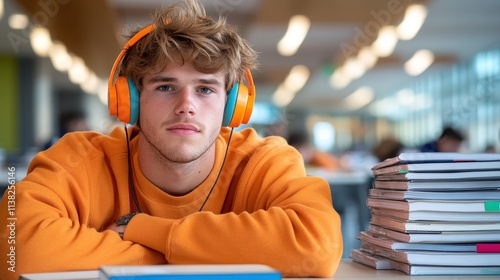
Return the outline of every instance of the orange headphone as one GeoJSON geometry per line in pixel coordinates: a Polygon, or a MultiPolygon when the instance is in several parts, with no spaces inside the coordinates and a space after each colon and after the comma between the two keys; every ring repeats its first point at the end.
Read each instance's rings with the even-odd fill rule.
{"type": "MultiPolygon", "coordinates": [[[[116,116],[120,121],[134,125],[137,121],[139,116],[139,92],[132,79],[123,76],[119,76],[115,78],[118,67],[129,49],[141,39],[150,33],[153,29],[155,25],[149,25],[138,32],[124,45],[113,65],[108,82],[108,107],[110,116],[116,116]]],[[[248,123],[254,106],[255,98],[255,88],[250,70],[246,69],[246,78],[248,83],[248,87],[238,82],[228,91],[222,124],[223,126],[238,127],[239,125],[248,123]]]]}

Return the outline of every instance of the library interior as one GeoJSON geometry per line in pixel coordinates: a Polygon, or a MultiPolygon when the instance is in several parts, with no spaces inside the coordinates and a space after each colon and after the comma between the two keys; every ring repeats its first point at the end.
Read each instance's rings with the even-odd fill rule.
{"type": "MultiPolygon", "coordinates": [[[[466,279],[471,275],[494,278],[500,275],[500,19],[500,0],[310,0],[199,0],[209,17],[226,19],[257,54],[257,67],[250,72],[255,88],[253,110],[247,122],[234,128],[235,133],[250,128],[260,137],[281,137],[297,150],[303,160],[306,177],[320,177],[329,184],[331,202],[340,219],[343,249],[340,264],[332,279],[402,278],[417,275],[430,275],[443,279],[466,279]]],[[[47,151],[66,134],[81,131],[91,131],[106,135],[124,126],[124,121],[110,114],[109,84],[113,66],[130,33],[151,24],[156,11],[183,0],[38,0],[0,0],[0,167],[0,198],[15,211],[16,195],[20,190],[13,187],[27,176],[30,163],[41,152],[47,151]]],[[[81,275],[97,279],[97,272],[92,270],[81,275]]],[[[315,266],[309,263],[306,259],[301,266],[315,266]]],[[[41,279],[34,275],[22,279],[41,279]]]]}

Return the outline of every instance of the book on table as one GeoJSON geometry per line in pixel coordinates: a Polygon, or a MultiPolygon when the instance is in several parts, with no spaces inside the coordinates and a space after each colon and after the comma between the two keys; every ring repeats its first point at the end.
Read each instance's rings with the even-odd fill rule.
{"type": "Polygon", "coordinates": [[[496,222],[500,221],[500,212],[458,212],[436,211],[405,211],[372,207],[370,210],[373,215],[385,216],[385,217],[403,220],[422,221],[434,221],[457,222],[496,222]]]}
{"type": "Polygon", "coordinates": [[[441,163],[416,163],[400,164],[392,165],[380,168],[376,168],[372,169],[373,175],[400,174],[405,174],[411,172],[425,173],[450,172],[462,172],[485,171],[496,171],[500,170],[500,161],[477,161],[473,162],[463,162],[441,163]]]}
{"type": "Polygon", "coordinates": [[[408,275],[417,276],[433,275],[437,276],[452,275],[470,276],[471,275],[500,275],[500,266],[450,266],[428,265],[412,265],[405,263],[396,261],[358,249],[351,250],[350,256],[352,260],[378,270],[384,270],[391,269],[400,271],[408,275]]]}
{"type": "Polygon", "coordinates": [[[386,159],[378,163],[372,167],[372,170],[378,169],[389,166],[394,165],[402,164],[425,163],[446,163],[469,162],[489,162],[500,161],[500,154],[490,153],[431,153],[424,153],[417,152],[413,153],[402,153],[396,157],[386,159]]]}
{"type": "Polygon", "coordinates": [[[104,266],[100,268],[99,273],[100,280],[125,280],[130,279],[139,280],[174,279],[182,279],[186,280],[193,279],[205,279],[213,280],[217,279],[234,280],[248,280],[253,279],[276,280],[282,279],[280,272],[268,266],[259,264],[226,264],[216,265],[208,264],[206,265],[148,265],[126,266],[104,266]]]}
{"type": "Polygon", "coordinates": [[[270,280],[275,280],[282,279],[280,272],[268,266],[259,264],[230,264],[216,265],[134,265],[112,266],[102,266],[99,270],[83,271],[43,273],[34,273],[24,274],[20,276],[20,280],[98,280],[145,280],[168,279],[201,280],[205,279],[210,280],[221,279],[232,280],[230,279],[241,280],[259,279],[270,280]]]}
{"type": "Polygon", "coordinates": [[[467,243],[412,243],[396,241],[396,240],[382,236],[378,236],[368,232],[361,232],[358,238],[359,240],[377,245],[386,248],[396,250],[409,250],[416,251],[414,250],[427,251],[437,251],[460,252],[496,253],[500,253],[500,241],[496,243],[473,242],[467,243]]]}
{"type": "Polygon", "coordinates": [[[473,191],[490,190],[500,190],[500,180],[472,180],[450,181],[429,181],[407,180],[399,181],[379,180],[375,179],[372,186],[377,189],[398,190],[421,191],[433,192],[436,191],[464,191],[469,190],[473,191]]]}
{"type": "Polygon", "coordinates": [[[409,212],[414,211],[432,211],[455,212],[500,212],[500,200],[415,200],[399,201],[367,197],[367,206],[371,208],[380,208],[396,210],[409,212]]]}
{"type": "Polygon", "coordinates": [[[500,171],[495,170],[493,171],[475,171],[453,172],[412,172],[397,174],[385,174],[376,176],[376,180],[383,181],[383,180],[400,181],[410,180],[417,181],[460,181],[464,180],[468,181],[489,180],[500,180],[500,171]]]}
{"type": "Polygon", "coordinates": [[[416,221],[395,219],[372,214],[371,223],[382,227],[406,233],[412,232],[416,233],[420,232],[425,233],[425,232],[430,233],[457,232],[500,231],[500,221],[488,222],[466,222],[458,221],[460,222],[430,221],[416,221]]]}
{"type": "Polygon", "coordinates": [[[425,153],[402,153],[397,157],[391,158],[377,164],[371,169],[374,176],[373,186],[366,201],[371,213],[369,229],[359,234],[360,250],[351,250],[351,259],[377,269],[395,269],[410,275],[500,275],[500,154],[425,153]]]}
{"type": "Polygon", "coordinates": [[[387,199],[392,200],[436,200],[500,200],[500,190],[490,190],[480,191],[476,190],[458,191],[415,191],[393,190],[389,190],[373,188],[369,190],[369,196],[373,198],[387,199]]]}
{"type": "Polygon", "coordinates": [[[361,247],[364,251],[400,262],[406,263],[412,265],[426,265],[449,266],[496,266],[500,267],[500,253],[488,253],[466,252],[431,251],[417,250],[414,251],[410,250],[404,251],[385,248],[365,241],[361,241],[361,247]]]}
{"type": "Polygon", "coordinates": [[[379,236],[383,236],[400,242],[417,243],[470,243],[474,242],[479,243],[496,243],[500,242],[500,231],[481,231],[459,232],[429,233],[408,233],[400,232],[382,227],[370,223],[368,231],[372,234],[379,236]]]}

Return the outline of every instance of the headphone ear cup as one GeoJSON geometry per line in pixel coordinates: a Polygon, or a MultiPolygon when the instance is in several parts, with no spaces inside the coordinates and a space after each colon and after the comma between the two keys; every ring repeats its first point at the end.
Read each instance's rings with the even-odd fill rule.
{"type": "Polygon", "coordinates": [[[223,121],[222,126],[237,127],[241,124],[244,117],[247,105],[248,99],[248,89],[244,84],[236,83],[228,93],[227,99],[225,107],[223,121]]]}
{"type": "Polygon", "coordinates": [[[137,123],[139,116],[139,107],[140,109],[139,102],[139,92],[136,85],[135,84],[131,78],[129,78],[128,81],[129,92],[130,98],[130,120],[129,124],[133,125],[137,123]]]}
{"type": "Polygon", "coordinates": [[[128,81],[126,77],[118,76],[115,83],[117,102],[117,118],[122,122],[126,123],[130,123],[130,119],[131,115],[130,114],[131,110],[129,85],[128,81]]]}

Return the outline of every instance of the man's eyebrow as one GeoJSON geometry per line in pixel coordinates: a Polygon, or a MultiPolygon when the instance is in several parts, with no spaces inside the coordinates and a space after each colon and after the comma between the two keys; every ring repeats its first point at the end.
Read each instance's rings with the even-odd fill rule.
{"type": "Polygon", "coordinates": [[[202,79],[197,79],[194,81],[204,84],[220,85],[224,85],[219,81],[221,80],[215,79],[207,78],[209,79],[200,78],[202,79]]]}
{"type": "MultiPolygon", "coordinates": [[[[179,80],[178,78],[160,75],[156,75],[151,78],[147,83],[151,83],[170,82],[178,82],[179,80]]],[[[193,82],[200,83],[200,84],[217,85],[223,86],[223,84],[220,80],[213,78],[197,78],[199,79],[194,79],[193,82]]]]}
{"type": "Polygon", "coordinates": [[[173,82],[178,81],[178,79],[173,77],[164,76],[160,75],[156,75],[158,76],[154,76],[147,82],[150,83],[167,82],[173,82]]]}

